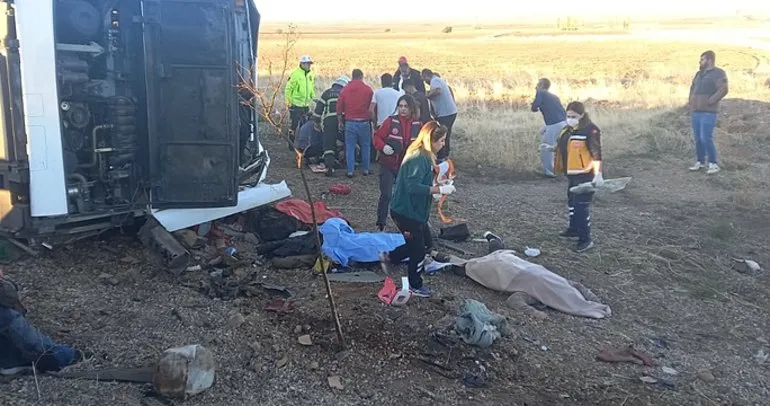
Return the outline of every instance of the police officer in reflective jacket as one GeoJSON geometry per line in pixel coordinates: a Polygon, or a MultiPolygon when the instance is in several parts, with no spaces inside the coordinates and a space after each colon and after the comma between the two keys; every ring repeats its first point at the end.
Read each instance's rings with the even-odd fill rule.
{"type": "Polygon", "coordinates": [[[323,161],[326,168],[326,176],[333,176],[335,164],[337,143],[339,132],[336,108],[339,95],[343,88],[349,81],[348,76],[340,76],[329,89],[325,90],[321,96],[320,100],[317,100],[313,113],[315,119],[321,126],[323,133],[323,161]]]}
{"type": "Polygon", "coordinates": [[[569,227],[559,235],[566,238],[578,238],[576,251],[580,253],[587,251],[595,246],[591,238],[590,206],[595,192],[575,193],[569,191],[572,187],[589,182],[599,187],[604,182],[601,170],[602,153],[601,148],[601,131],[590,119],[582,102],[571,102],[567,107],[567,125],[562,131],[559,139],[555,147],[554,170],[556,174],[566,174],[568,183],[569,227]]]}

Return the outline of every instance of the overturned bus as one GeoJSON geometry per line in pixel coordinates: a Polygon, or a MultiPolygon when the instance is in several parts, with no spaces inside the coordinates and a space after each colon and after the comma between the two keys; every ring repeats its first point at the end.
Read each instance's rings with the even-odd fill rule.
{"type": "Polygon", "coordinates": [[[242,78],[255,81],[260,16],[252,0],[0,0],[0,38],[0,232],[6,236],[41,241],[53,235],[70,235],[125,225],[149,214],[169,232],[255,208],[291,195],[286,183],[264,183],[270,160],[258,137],[256,110],[242,101],[242,78]]]}

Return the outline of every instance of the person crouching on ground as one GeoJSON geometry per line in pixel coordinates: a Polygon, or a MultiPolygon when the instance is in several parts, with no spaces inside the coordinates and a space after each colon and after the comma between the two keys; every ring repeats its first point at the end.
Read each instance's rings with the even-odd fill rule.
{"type": "Polygon", "coordinates": [[[601,148],[601,131],[590,119],[582,102],[570,102],[566,108],[567,125],[562,131],[556,147],[554,163],[554,173],[567,175],[568,183],[569,227],[559,235],[566,238],[578,238],[576,251],[580,253],[587,251],[594,247],[591,234],[590,206],[594,192],[576,194],[569,191],[572,187],[588,182],[592,182],[599,187],[604,182],[601,170],[602,153],[601,148]]]}
{"type": "Polygon", "coordinates": [[[323,153],[323,133],[320,122],[314,120],[307,120],[299,129],[295,141],[295,148],[299,154],[302,154],[303,160],[305,163],[312,164],[318,163],[323,153]]]}
{"type": "Polygon", "coordinates": [[[436,163],[436,151],[440,151],[444,146],[448,129],[434,120],[423,126],[416,140],[408,147],[398,173],[390,207],[392,219],[405,238],[405,244],[388,253],[381,253],[380,259],[384,266],[400,263],[408,257],[408,277],[412,294],[419,297],[431,297],[430,291],[423,283],[421,275],[418,271],[419,265],[425,258],[426,231],[433,194],[449,195],[455,191],[455,186],[447,184],[433,187],[433,168],[436,163]]]}
{"type": "Polygon", "coordinates": [[[374,147],[382,154],[379,159],[380,172],[379,181],[380,195],[378,205],[376,225],[379,231],[383,231],[387,223],[388,210],[390,206],[394,184],[405,152],[413,140],[417,138],[421,125],[417,118],[418,109],[414,98],[409,95],[402,95],[397,102],[396,108],[397,114],[386,118],[374,134],[374,147]]]}

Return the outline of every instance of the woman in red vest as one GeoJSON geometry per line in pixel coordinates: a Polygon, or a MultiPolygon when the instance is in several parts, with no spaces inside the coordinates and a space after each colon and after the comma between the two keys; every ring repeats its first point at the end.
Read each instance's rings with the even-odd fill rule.
{"type": "Polygon", "coordinates": [[[375,132],[373,142],[376,150],[380,152],[379,164],[380,168],[379,180],[380,196],[378,206],[376,225],[380,231],[384,230],[386,223],[395,180],[406,150],[411,143],[418,135],[422,124],[418,117],[418,109],[414,98],[410,95],[404,95],[399,98],[397,103],[396,114],[385,119],[379,129],[375,132]]]}

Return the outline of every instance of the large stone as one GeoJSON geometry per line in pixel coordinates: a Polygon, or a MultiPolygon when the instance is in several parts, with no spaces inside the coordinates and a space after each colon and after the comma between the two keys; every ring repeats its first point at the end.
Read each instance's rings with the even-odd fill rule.
{"type": "Polygon", "coordinates": [[[213,385],[215,376],[215,361],[213,353],[201,345],[191,345],[169,349],[165,351],[157,365],[153,377],[153,384],[157,392],[164,396],[183,399],[205,391],[213,385]]]}

